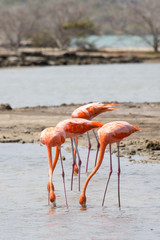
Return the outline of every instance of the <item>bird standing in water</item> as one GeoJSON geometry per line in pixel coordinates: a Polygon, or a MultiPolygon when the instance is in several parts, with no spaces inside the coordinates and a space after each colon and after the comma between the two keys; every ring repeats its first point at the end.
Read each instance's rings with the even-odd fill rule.
{"type": "MultiPolygon", "coordinates": [[[[84,208],[86,205],[86,192],[87,186],[90,180],[100,167],[103,160],[106,147],[109,143],[110,147],[110,151],[112,142],[117,144],[118,154],[118,169],[117,173],[118,177],[118,199],[119,209],[120,207],[120,165],[119,146],[120,142],[123,138],[127,137],[133,133],[137,131],[140,131],[140,128],[130,124],[128,122],[122,121],[115,121],[106,124],[98,131],[98,135],[100,139],[100,151],[99,158],[95,167],[91,174],[88,177],[84,185],[79,201],[79,202],[84,208]]],[[[111,153],[110,155],[110,168],[109,175],[106,186],[103,199],[102,206],[104,205],[104,201],[111,174],[112,174],[112,162],[111,153]]]]}
{"type": "MultiPolygon", "coordinates": [[[[66,205],[68,207],[65,184],[65,177],[62,158],[61,151],[61,146],[65,141],[66,138],[70,138],[73,139],[77,136],[86,132],[94,128],[98,128],[104,126],[100,122],[96,122],[90,121],[83,119],[77,119],[79,118],[72,119],[72,118],[60,122],[57,124],[55,128],[50,127],[43,130],[40,137],[41,142],[47,146],[48,155],[49,167],[49,184],[48,188],[50,192],[49,194],[50,196],[50,201],[54,203],[56,198],[54,193],[54,189],[53,185],[52,180],[53,171],[57,163],[58,157],[60,155],[62,170],[62,174],[64,186],[66,205]],[[51,148],[56,146],[56,153],[54,161],[52,166],[52,152],[51,148]]],[[[81,162],[79,159],[79,189],[80,187],[80,172],[81,162]]]]}
{"type": "MultiPolygon", "coordinates": [[[[92,103],[81,106],[73,111],[72,115],[72,118],[81,118],[89,120],[91,120],[95,117],[104,112],[116,110],[118,109],[116,108],[111,107],[118,104],[106,104],[95,102],[97,103],[92,103]]],[[[88,131],[87,133],[88,143],[88,152],[86,166],[86,173],[88,170],[88,164],[90,152],[91,147],[91,143],[88,131]]],[[[95,164],[96,165],[98,153],[100,145],[96,134],[93,128],[93,133],[97,142],[97,151],[96,155],[95,164]]],[[[75,140],[78,142],[78,139],[75,140]]],[[[76,153],[76,148],[75,151],[76,153]]],[[[76,165],[75,166],[76,168],[76,165]]],[[[76,170],[75,171],[76,173],[76,170]]]]}

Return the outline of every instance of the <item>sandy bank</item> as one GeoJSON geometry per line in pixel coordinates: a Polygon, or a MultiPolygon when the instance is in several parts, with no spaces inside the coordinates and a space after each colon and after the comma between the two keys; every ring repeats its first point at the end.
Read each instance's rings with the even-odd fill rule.
{"type": "MultiPolygon", "coordinates": [[[[130,160],[134,162],[134,155],[137,154],[144,157],[142,159],[143,163],[152,162],[160,162],[160,129],[159,125],[160,121],[160,103],[134,103],[131,102],[127,103],[119,103],[118,107],[119,110],[111,112],[104,113],[94,119],[102,122],[104,124],[110,121],[123,120],[140,127],[142,132],[137,132],[121,142],[121,155],[125,156],[125,155],[129,156],[130,160]]],[[[67,105],[64,104],[60,106],[43,106],[20,108],[10,109],[4,105],[0,105],[0,120],[1,124],[0,129],[0,142],[6,143],[7,142],[34,143],[40,143],[39,139],[40,133],[43,129],[47,127],[54,126],[60,121],[64,119],[70,118],[72,111],[80,105],[73,105],[75,104],[67,105]]],[[[79,137],[79,144],[83,146],[87,146],[87,140],[86,135],[79,137]]],[[[96,143],[91,132],[92,144],[93,142],[92,149],[96,148],[96,143]]],[[[116,146],[113,145],[113,152],[117,151],[116,150],[116,146]]],[[[69,143],[69,140],[65,141],[69,143]]]]}

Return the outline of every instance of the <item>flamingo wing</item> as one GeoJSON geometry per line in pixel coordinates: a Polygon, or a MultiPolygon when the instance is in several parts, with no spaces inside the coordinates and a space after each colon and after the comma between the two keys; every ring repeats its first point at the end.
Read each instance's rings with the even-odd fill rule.
{"type": "Polygon", "coordinates": [[[98,103],[92,103],[84,105],[80,107],[75,110],[74,111],[72,114],[72,118],[82,118],[91,120],[91,119],[104,112],[109,111],[117,110],[117,108],[113,108],[112,106],[118,104],[104,104],[100,103],[96,102],[98,103]]]}
{"type": "Polygon", "coordinates": [[[91,130],[93,128],[98,128],[103,126],[104,125],[99,122],[93,122],[85,119],[75,118],[70,118],[72,119],[68,119],[63,121],[59,123],[60,124],[56,126],[56,128],[59,127],[63,128],[64,132],[65,130],[66,136],[67,137],[74,137],[74,136],[82,134],[86,132],[87,131],[91,130]]]}
{"type": "Polygon", "coordinates": [[[105,139],[106,143],[109,143],[120,142],[123,138],[127,137],[136,131],[140,131],[140,128],[130,124],[128,122],[122,121],[116,121],[105,124],[98,132],[100,138],[104,137],[104,141],[105,139]]]}

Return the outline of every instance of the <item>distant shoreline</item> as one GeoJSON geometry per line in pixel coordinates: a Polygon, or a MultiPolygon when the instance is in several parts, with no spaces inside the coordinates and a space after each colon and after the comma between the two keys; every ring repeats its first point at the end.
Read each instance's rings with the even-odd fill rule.
{"type": "Polygon", "coordinates": [[[160,53],[155,53],[149,48],[131,48],[113,49],[109,48],[96,50],[91,50],[87,51],[85,50],[71,49],[64,50],[49,48],[20,48],[16,50],[4,49],[0,49],[0,68],[7,67],[42,66],[46,66],[69,65],[78,65],[101,64],[124,63],[129,63],[160,62],[160,53]]]}

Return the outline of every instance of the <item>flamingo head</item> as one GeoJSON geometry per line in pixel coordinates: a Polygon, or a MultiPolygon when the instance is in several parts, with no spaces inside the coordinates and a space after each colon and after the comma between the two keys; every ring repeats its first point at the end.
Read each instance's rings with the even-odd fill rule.
{"type": "Polygon", "coordinates": [[[56,197],[54,191],[50,191],[50,202],[54,203],[56,199],[56,197]]]}
{"type": "Polygon", "coordinates": [[[84,208],[86,208],[86,198],[85,194],[82,193],[79,200],[80,205],[84,208]]]}
{"type": "Polygon", "coordinates": [[[77,175],[79,171],[78,172],[78,168],[76,164],[74,167],[74,175],[77,175]]]}

